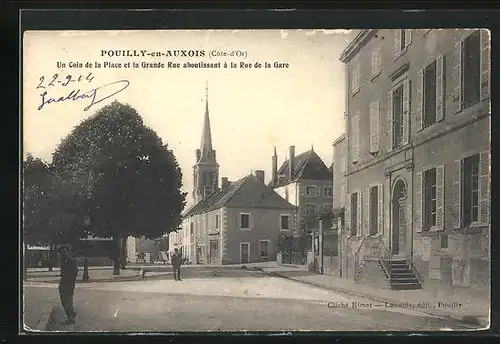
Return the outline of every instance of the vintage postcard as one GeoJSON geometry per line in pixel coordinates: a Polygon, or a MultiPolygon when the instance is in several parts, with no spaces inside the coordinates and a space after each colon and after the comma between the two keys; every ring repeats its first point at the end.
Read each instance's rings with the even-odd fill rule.
{"type": "Polygon", "coordinates": [[[115,332],[254,331],[472,331],[490,328],[490,31],[483,29],[372,29],[312,30],[154,30],[122,31],[25,31],[22,44],[23,284],[24,331],[115,332]]]}

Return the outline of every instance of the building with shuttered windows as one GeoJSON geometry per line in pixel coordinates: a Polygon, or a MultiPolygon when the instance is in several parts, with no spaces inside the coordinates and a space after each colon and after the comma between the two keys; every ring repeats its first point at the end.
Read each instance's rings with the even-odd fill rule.
{"type": "Polygon", "coordinates": [[[412,29],[408,30],[362,30],[343,52],[340,60],[346,64],[346,77],[345,194],[345,228],[339,241],[343,251],[343,277],[394,289],[413,289],[446,285],[469,286],[490,286],[490,39],[488,30],[442,30],[412,29]],[[405,270],[405,276],[395,274],[394,263],[405,270]]]}

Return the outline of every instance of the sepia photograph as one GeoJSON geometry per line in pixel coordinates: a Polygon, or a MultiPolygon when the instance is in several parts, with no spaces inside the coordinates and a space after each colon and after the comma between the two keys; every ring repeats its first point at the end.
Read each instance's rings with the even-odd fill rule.
{"type": "Polygon", "coordinates": [[[491,182],[490,31],[483,29],[316,29],[248,30],[162,30],[24,31],[22,39],[22,136],[21,225],[22,285],[20,299],[24,333],[57,332],[113,332],[128,333],[218,332],[475,331],[490,329],[491,290],[490,189],[491,182]]]}

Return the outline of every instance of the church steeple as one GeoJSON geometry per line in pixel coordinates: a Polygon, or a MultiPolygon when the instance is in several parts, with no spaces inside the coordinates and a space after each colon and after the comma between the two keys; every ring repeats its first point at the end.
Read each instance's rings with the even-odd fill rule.
{"type": "Polygon", "coordinates": [[[219,166],[216,161],[216,151],[213,149],[209,114],[208,99],[208,81],[206,87],[206,93],[205,110],[200,149],[196,149],[196,163],[193,167],[194,172],[193,176],[194,180],[193,197],[196,204],[202,199],[207,196],[218,187],[218,182],[219,166]]]}
{"type": "Polygon", "coordinates": [[[210,122],[209,114],[208,99],[208,80],[206,86],[206,104],[204,118],[204,123],[202,131],[201,146],[200,148],[201,152],[201,159],[206,158],[212,155],[213,150],[212,146],[212,142],[210,122]]]}

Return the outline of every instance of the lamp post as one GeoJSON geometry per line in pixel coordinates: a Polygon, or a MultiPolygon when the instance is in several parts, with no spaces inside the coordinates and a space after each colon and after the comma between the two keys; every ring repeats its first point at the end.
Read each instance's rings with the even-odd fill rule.
{"type": "Polygon", "coordinates": [[[86,216],[84,220],[85,232],[85,241],[84,254],[85,252],[84,259],[84,269],[83,273],[82,282],[89,282],[88,263],[88,237],[87,239],[88,234],[88,230],[87,230],[90,226],[91,222],[90,217],[86,216]]]}

